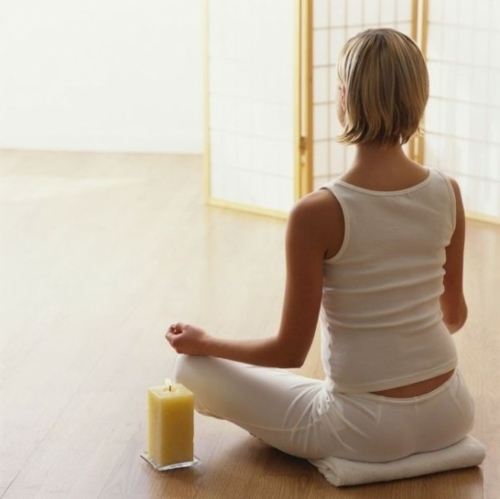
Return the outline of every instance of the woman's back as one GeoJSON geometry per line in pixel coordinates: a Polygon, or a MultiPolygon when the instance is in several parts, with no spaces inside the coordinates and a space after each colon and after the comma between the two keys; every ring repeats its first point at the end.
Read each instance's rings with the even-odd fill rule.
{"type": "Polygon", "coordinates": [[[344,222],[342,245],[335,256],[325,261],[321,320],[323,333],[322,350],[325,372],[334,380],[336,390],[344,392],[379,391],[415,383],[446,373],[456,367],[456,350],[448,330],[442,321],[440,297],[443,292],[443,280],[446,248],[449,244],[455,227],[455,199],[452,186],[446,178],[436,170],[431,169],[424,180],[413,186],[398,190],[385,191],[365,189],[338,179],[324,186],[335,196],[342,211],[344,222]]]}

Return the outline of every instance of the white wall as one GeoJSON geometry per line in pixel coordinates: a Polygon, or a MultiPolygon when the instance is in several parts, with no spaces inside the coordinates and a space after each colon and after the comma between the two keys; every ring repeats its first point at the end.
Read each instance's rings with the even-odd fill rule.
{"type": "Polygon", "coordinates": [[[202,152],[203,76],[203,0],[0,0],[0,148],[106,151],[147,151],[202,152]]]}

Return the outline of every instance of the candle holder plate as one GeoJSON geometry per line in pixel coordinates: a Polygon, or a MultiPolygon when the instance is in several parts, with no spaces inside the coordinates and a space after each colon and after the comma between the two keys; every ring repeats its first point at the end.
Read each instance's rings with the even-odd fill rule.
{"type": "Polygon", "coordinates": [[[195,455],[192,461],[190,461],[179,463],[174,463],[166,465],[161,466],[156,463],[152,460],[150,458],[147,452],[143,452],[140,456],[142,458],[146,461],[157,471],[168,471],[177,469],[181,469],[191,467],[200,463],[201,462],[195,455]]]}

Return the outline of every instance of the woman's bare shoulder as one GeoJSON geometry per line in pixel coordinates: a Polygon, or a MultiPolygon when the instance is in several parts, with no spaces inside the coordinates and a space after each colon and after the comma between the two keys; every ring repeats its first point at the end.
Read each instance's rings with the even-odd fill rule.
{"type": "Polygon", "coordinates": [[[335,255],[340,248],[343,240],[344,232],[344,217],[340,203],[332,192],[326,189],[320,189],[305,196],[297,202],[291,212],[289,221],[296,229],[305,234],[311,235],[322,240],[325,248],[325,258],[330,258],[335,255]]]}
{"type": "Polygon", "coordinates": [[[301,213],[308,213],[316,215],[321,214],[322,210],[331,211],[336,209],[340,209],[340,204],[333,192],[325,188],[323,188],[312,192],[306,195],[295,204],[293,211],[298,211],[301,213]]]}

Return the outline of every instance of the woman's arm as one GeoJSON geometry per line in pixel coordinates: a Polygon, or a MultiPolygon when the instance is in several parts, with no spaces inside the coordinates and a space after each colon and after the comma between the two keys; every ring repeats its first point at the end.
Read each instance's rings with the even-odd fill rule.
{"type": "Polygon", "coordinates": [[[178,353],[211,356],[262,366],[287,368],[300,367],[305,360],[315,334],[322,294],[323,260],[328,250],[329,231],[331,227],[332,196],[324,191],[319,191],[306,196],[293,208],[288,221],[286,239],[286,258],[287,268],[285,293],[280,327],[276,336],[262,339],[246,340],[233,340],[214,337],[197,327],[181,324],[171,327],[166,335],[167,340],[178,353]]]}
{"type": "Polygon", "coordinates": [[[444,282],[444,292],[440,298],[443,315],[443,320],[448,329],[452,334],[459,330],[464,324],[467,318],[467,307],[463,291],[463,275],[464,255],[465,233],[465,217],[463,204],[459,187],[455,180],[450,179],[454,190],[456,202],[456,226],[452,237],[450,243],[446,249],[446,262],[444,266],[445,271],[444,282]]]}

